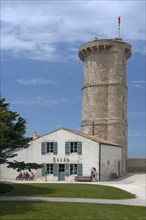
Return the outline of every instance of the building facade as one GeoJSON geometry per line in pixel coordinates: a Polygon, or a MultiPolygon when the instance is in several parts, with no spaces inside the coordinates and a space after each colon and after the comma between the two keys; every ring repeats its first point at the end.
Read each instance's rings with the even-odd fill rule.
{"type": "MultiPolygon", "coordinates": [[[[34,171],[35,180],[45,180],[54,182],[59,181],[74,182],[75,176],[90,176],[92,167],[96,169],[96,181],[109,180],[111,173],[115,173],[120,176],[121,174],[121,147],[110,142],[98,138],[94,136],[75,131],[69,129],[61,128],[41,137],[34,139],[30,144],[29,148],[19,150],[15,152],[18,155],[13,159],[12,157],[11,160],[23,161],[26,163],[35,163],[42,164],[42,168],[34,171]]],[[[1,179],[11,179],[15,180],[18,172],[12,169],[8,169],[4,163],[1,167],[1,179]]]]}
{"type": "Polygon", "coordinates": [[[123,164],[122,166],[124,174],[126,171],[127,149],[127,96],[126,73],[126,63],[127,59],[131,56],[131,45],[125,42],[118,38],[114,39],[100,39],[94,38],[94,39],[80,46],[79,51],[79,56],[83,63],[83,76],[82,99],[82,114],[81,131],[85,133],[91,134],[113,142],[123,146],[123,164]]]}

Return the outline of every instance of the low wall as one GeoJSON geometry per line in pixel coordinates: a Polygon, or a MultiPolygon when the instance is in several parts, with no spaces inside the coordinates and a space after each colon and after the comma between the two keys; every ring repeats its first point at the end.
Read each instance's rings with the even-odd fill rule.
{"type": "Polygon", "coordinates": [[[127,165],[127,171],[130,172],[146,172],[146,158],[128,158],[127,165]]]}

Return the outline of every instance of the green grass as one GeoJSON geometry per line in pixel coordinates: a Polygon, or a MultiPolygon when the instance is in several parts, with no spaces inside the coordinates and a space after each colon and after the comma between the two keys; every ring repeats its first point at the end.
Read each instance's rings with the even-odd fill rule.
{"type": "Polygon", "coordinates": [[[8,201],[4,201],[6,202],[0,202],[0,219],[3,220],[95,220],[145,220],[146,215],[145,208],[146,207],[129,206],[119,205],[95,204],[73,203],[60,203],[38,202],[29,202],[31,201],[24,202],[12,201],[14,202],[8,201]]]}
{"type": "Polygon", "coordinates": [[[32,184],[12,184],[13,189],[14,188],[11,192],[7,193],[7,196],[32,196],[57,197],[62,197],[81,198],[92,198],[111,199],[122,199],[135,198],[135,195],[132,194],[120,189],[114,187],[98,185],[86,184],[49,184],[51,183],[45,184],[36,184],[30,183],[32,184]]]}

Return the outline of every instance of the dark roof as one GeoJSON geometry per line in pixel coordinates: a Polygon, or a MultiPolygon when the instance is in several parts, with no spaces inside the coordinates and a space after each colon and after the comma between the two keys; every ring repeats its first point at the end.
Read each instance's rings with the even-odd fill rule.
{"type": "Polygon", "coordinates": [[[77,131],[71,129],[65,128],[62,127],[62,128],[57,129],[42,136],[38,137],[37,138],[32,141],[34,141],[42,137],[50,134],[60,130],[64,130],[80,136],[91,140],[99,143],[111,145],[121,147],[123,146],[115,143],[114,143],[111,141],[100,138],[98,136],[92,135],[77,131]]]}

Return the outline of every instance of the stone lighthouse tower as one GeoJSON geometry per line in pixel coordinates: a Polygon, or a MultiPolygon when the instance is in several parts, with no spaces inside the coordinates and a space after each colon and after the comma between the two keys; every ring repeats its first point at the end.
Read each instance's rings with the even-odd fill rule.
{"type": "Polygon", "coordinates": [[[122,166],[124,174],[126,170],[127,148],[127,97],[126,74],[126,63],[127,59],[131,56],[131,45],[119,38],[111,39],[99,39],[95,38],[90,41],[80,46],[79,51],[79,56],[83,63],[83,76],[82,99],[82,115],[81,132],[96,135],[101,138],[109,140],[119,145],[123,146],[123,164],[122,166]]]}

